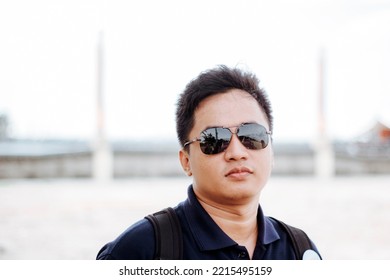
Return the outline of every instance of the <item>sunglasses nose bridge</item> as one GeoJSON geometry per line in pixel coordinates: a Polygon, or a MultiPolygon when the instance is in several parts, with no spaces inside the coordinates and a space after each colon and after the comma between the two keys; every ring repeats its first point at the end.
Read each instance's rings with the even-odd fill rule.
{"type": "Polygon", "coordinates": [[[239,127],[241,126],[236,126],[232,127],[223,127],[226,129],[230,132],[229,142],[229,146],[232,140],[234,135],[238,138],[236,139],[240,141],[238,133],[239,133],[239,127]],[[234,131],[231,130],[234,129],[234,131]]]}
{"type": "Polygon", "coordinates": [[[238,141],[240,145],[244,145],[243,144],[239,137],[239,133],[240,127],[243,125],[238,125],[240,126],[226,127],[222,127],[230,132],[230,136],[229,139],[228,144],[225,149],[225,150],[228,149],[229,146],[231,146],[231,142],[233,141],[233,137],[235,136],[237,141],[238,141]],[[233,130],[235,131],[232,131],[233,130]]]}
{"type": "Polygon", "coordinates": [[[225,127],[223,128],[227,129],[231,134],[232,137],[235,133],[236,135],[240,132],[239,131],[240,126],[234,126],[232,127],[225,127]],[[234,129],[234,131],[231,130],[234,129]]]}
{"type": "Polygon", "coordinates": [[[242,159],[247,157],[247,149],[237,134],[237,132],[233,132],[235,133],[231,133],[231,136],[228,144],[225,148],[224,151],[224,155],[229,161],[232,160],[236,159],[234,160],[242,159]]]}

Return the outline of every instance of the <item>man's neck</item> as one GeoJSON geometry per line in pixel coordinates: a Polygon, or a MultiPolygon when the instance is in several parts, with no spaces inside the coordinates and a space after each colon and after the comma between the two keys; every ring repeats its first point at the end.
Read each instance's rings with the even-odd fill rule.
{"type": "Polygon", "coordinates": [[[202,206],[215,222],[227,235],[241,246],[245,246],[251,258],[252,257],[257,241],[258,231],[257,220],[258,200],[253,203],[244,205],[218,205],[206,202],[199,199],[199,201],[202,206]]]}

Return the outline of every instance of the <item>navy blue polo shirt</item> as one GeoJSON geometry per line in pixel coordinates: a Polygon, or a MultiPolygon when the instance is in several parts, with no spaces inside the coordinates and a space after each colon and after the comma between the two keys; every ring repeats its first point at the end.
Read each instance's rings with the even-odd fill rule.
{"type": "MultiPolygon", "coordinates": [[[[230,260],[249,259],[249,255],[245,247],[238,244],[223,232],[217,224],[212,219],[200,204],[195,195],[191,185],[188,189],[188,198],[174,208],[181,223],[183,235],[183,259],[194,260],[219,260],[228,259],[230,260]]],[[[117,238],[113,241],[105,245],[98,253],[97,259],[105,260],[150,260],[154,259],[155,247],[155,242],[154,231],[151,223],[146,219],[142,219],[130,227],[117,238]]],[[[293,249],[290,239],[286,232],[281,228],[277,222],[268,217],[264,216],[261,208],[259,204],[257,217],[258,225],[258,235],[257,242],[253,256],[253,259],[272,260],[282,260],[295,259],[295,255],[293,249]]]]}

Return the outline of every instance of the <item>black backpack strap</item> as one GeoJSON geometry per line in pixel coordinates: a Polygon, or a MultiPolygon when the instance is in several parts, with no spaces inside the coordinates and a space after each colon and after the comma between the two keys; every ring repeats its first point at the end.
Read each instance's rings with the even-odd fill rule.
{"type": "Polygon", "coordinates": [[[174,210],[170,207],[160,211],[144,217],[149,220],[153,226],[154,229],[156,246],[155,259],[162,260],[178,260],[183,258],[183,244],[181,226],[178,218],[174,210]]]}
{"type": "Polygon", "coordinates": [[[295,254],[296,255],[296,259],[301,260],[303,259],[303,255],[305,251],[310,250],[314,250],[314,249],[310,240],[306,233],[302,230],[289,225],[275,218],[271,217],[273,220],[277,221],[288,234],[289,235],[293,245],[295,254]]]}

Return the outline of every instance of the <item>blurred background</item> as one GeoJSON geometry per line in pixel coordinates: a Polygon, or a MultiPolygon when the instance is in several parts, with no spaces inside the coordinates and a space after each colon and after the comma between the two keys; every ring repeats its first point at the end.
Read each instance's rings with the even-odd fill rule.
{"type": "Polygon", "coordinates": [[[177,98],[187,83],[202,71],[220,64],[239,67],[256,73],[273,106],[274,118],[273,145],[276,157],[273,175],[261,199],[266,213],[307,230],[326,259],[390,259],[390,0],[365,0],[265,1],[261,0],[231,1],[180,0],[158,1],[21,0],[0,1],[0,259],[93,259],[100,247],[114,238],[133,222],[152,212],[185,199],[190,179],[185,177],[179,164],[175,125],[175,106],[177,98]]]}

